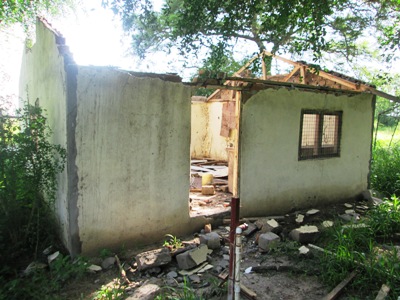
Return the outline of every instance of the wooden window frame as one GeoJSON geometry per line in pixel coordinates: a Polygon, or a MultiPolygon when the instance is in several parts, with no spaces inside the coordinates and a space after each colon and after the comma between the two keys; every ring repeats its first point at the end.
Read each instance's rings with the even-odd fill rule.
{"type": "Polygon", "coordinates": [[[298,160],[306,160],[323,158],[340,157],[341,143],[341,136],[342,126],[343,112],[341,111],[314,110],[310,109],[304,109],[301,111],[300,128],[299,142],[298,155],[298,160]],[[314,142],[314,146],[310,147],[306,147],[302,146],[303,134],[303,123],[305,114],[312,115],[316,115],[316,120],[314,142]],[[338,118],[335,124],[334,138],[334,142],[333,147],[326,147],[322,146],[322,141],[324,121],[324,116],[337,116],[338,118]]]}

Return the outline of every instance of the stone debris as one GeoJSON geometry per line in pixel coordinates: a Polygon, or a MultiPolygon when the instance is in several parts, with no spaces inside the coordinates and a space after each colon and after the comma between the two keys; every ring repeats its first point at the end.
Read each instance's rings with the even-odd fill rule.
{"type": "Polygon", "coordinates": [[[46,268],[47,266],[48,265],[40,262],[33,261],[35,262],[30,263],[26,269],[23,272],[24,275],[29,275],[33,272],[37,270],[46,268]]]}
{"type": "Polygon", "coordinates": [[[280,237],[274,233],[272,232],[266,232],[268,233],[264,233],[259,236],[258,241],[259,250],[262,252],[268,251],[272,248],[276,247],[276,246],[280,241],[280,237]]]}
{"type": "Polygon", "coordinates": [[[322,222],[322,226],[325,228],[329,228],[333,226],[334,224],[334,222],[332,221],[327,220],[322,222]]]}
{"type": "Polygon", "coordinates": [[[309,216],[314,215],[320,212],[319,211],[318,209],[310,209],[312,210],[308,210],[306,213],[306,216],[309,216]]]}
{"type": "Polygon", "coordinates": [[[179,271],[179,274],[183,276],[188,276],[197,273],[203,273],[208,270],[213,268],[214,267],[206,262],[205,262],[196,268],[189,270],[183,270],[179,271]]]}
{"type": "Polygon", "coordinates": [[[360,219],[360,215],[353,210],[346,210],[345,214],[343,214],[339,215],[340,218],[347,222],[355,222],[359,220],[360,219]]]}
{"type": "Polygon", "coordinates": [[[98,272],[102,271],[102,268],[100,266],[92,264],[93,265],[91,265],[88,267],[87,268],[88,271],[92,273],[98,272]]]}
{"type": "Polygon", "coordinates": [[[297,250],[299,250],[299,254],[302,256],[306,256],[309,255],[310,251],[310,249],[303,245],[304,246],[302,246],[297,250]]]}
{"type": "Polygon", "coordinates": [[[207,233],[211,233],[212,231],[212,225],[210,224],[206,224],[204,227],[204,232],[207,233]]]}
{"type": "Polygon", "coordinates": [[[251,236],[254,232],[258,230],[257,226],[255,224],[251,223],[249,223],[246,230],[244,230],[242,234],[246,237],[251,236]]]}
{"type": "Polygon", "coordinates": [[[302,224],[304,222],[304,218],[305,216],[301,214],[298,214],[295,220],[297,222],[295,223],[302,224]]]}
{"type": "Polygon", "coordinates": [[[369,226],[364,223],[360,223],[358,224],[346,224],[341,227],[346,228],[350,228],[354,229],[365,228],[369,228],[367,227],[369,226]]]}
{"type": "Polygon", "coordinates": [[[177,272],[173,271],[171,271],[165,275],[169,278],[176,278],[178,276],[177,272]]]}
{"type": "Polygon", "coordinates": [[[347,208],[353,208],[353,205],[348,203],[344,203],[344,206],[347,208]]]}
{"type": "Polygon", "coordinates": [[[282,228],[278,222],[274,219],[270,219],[272,220],[267,220],[264,224],[261,230],[262,233],[271,232],[278,234],[282,232],[282,228]]]}
{"type": "Polygon", "coordinates": [[[52,254],[47,257],[48,261],[49,266],[55,259],[57,259],[58,256],[59,258],[60,252],[58,251],[52,254]]]}
{"type": "Polygon", "coordinates": [[[319,237],[320,233],[317,227],[312,225],[304,225],[306,226],[302,226],[299,228],[293,229],[289,234],[292,239],[302,244],[309,243],[313,242],[319,237]]]}
{"type": "Polygon", "coordinates": [[[127,297],[126,300],[151,300],[158,296],[159,292],[160,293],[162,282],[160,279],[155,279],[153,278],[146,281],[145,281],[143,285],[137,289],[136,289],[132,295],[127,297]]]}
{"type": "Polygon", "coordinates": [[[199,265],[207,260],[208,249],[207,245],[202,244],[198,247],[180,254],[176,256],[176,259],[178,263],[179,268],[185,270],[191,269],[199,265]]]}
{"type": "Polygon", "coordinates": [[[109,258],[105,258],[102,263],[101,266],[103,269],[107,269],[112,268],[116,261],[115,257],[107,257],[109,258]]]}
{"type": "Polygon", "coordinates": [[[170,251],[168,248],[162,248],[158,249],[145,252],[142,253],[137,255],[135,259],[136,259],[138,269],[140,270],[144,270],[149,268],[161,266],[170,263],[172,259],[170,251]]]}
{"type": "Polygon", "coordinates": [[[200,243],[203,244],[208,245],[206,246],[210,249],[219,249],[221,245],[221,239],[218,233],[214,232],[213,232],[202,235],[200,235],[200,243]]]}

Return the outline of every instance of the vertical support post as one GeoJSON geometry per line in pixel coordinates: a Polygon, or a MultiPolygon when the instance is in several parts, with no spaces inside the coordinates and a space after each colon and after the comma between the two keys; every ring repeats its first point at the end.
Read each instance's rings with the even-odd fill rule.
{"type": "Polygon", "coordinates": [[[261,58],[262,62],[262,68],[263,80],[266,80],[267,78],[267,71],[265,62],[264,58],[265,60],[265,53],[263,50],[261,58]]]}
{"type": "Polygon", "coordinates": [[[235,271],[234,273],[235,251],[235,246],[234,248],[235,240],[235,231],[238,226],[239,222],[240,199],[235,197],[231,199],[231,221],[230,228],[229,243],[230,247],[229,268],[228,291],[228,300],[232,300],[234,295],[235,271]]]}
{"type": "Polygon", "coordinates": [[[240,264],[241,256],[242,236],[242,229],[239,227],[236,228],[235,247],[235,263],[234,270],[235,268],[234,283],[234,300],[239,300],[240,298],[240,289],[241,291],[240,284],[240,264]]]}

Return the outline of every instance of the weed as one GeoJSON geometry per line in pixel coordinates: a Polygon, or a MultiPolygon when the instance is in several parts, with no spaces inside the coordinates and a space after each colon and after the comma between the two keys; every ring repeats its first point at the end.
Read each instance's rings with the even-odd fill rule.
{"type": "Polygon", "coordinates": [[[103,285],[100,290],[96,293],[96,296],[92,299],[97,300],[115,300],[124,299],[125,291],[120,279],[115,279],[113,282],[107,285],[103,285]]]}
{"type": "Polygon", "coordinates": [[[377,206],[370,210],[367,216],[367,223],[371,228],[376,236],[384,239],[385,240],[393,236],[395,233],[400,232],[400,201],[394,194],[391,198],[391,200],[385,199],[383,203],[377,206]]]}
{"type": "Polygon", "coordinates": [[[103,248],[105,249],[101,249],[99,254],[100,256],[100,258],[104,259],[108,257],[113,256],[113,252],[111,250],[107,249],[103,248]]]}
{"type": "Polygon", "coordinates": [[[183,245],[180,239],[177,238],[177,237],[170,234],[166,234],[165,236],[169,239],[165,240],[163,246],[166,247],[170,248],[170,250],[175,250],[183,247],[183,245]]]}
{"type": "Polygon", "coordinates": [[[385,194],[385,196],[389,197],[394,194],[399,193],[400,189],[400,144],[396,144],[391,147],[387,147],[383,146],[378,142],[373,151],[373,157],[371,165],[371,185],[373,189],[385,194]]]}
{"type": "Polygon", "coordinates": [[[196,291],[191,287],[190,283],[186,277],[184,277],[184,279],[183,286],[175,288],[169,287],[163,287],[163,290],[160,295],[159,295],[154,299],[157,300],[204,300],[205,298],[196,294],[196,291]]]}

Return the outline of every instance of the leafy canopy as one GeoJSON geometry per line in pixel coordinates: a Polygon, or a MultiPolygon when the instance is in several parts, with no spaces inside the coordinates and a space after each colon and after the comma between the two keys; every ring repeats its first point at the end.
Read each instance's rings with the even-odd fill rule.
{"type": "Polygon", "coordinates": [[[18,23],[25,25],[25,26],[34,23],[36,16],[41,14],[45,12],[49,13],[53,15],[60,13],[64,7],[69,7],[73,5],[71,0],[64,1],[62,0],[33,0],[29,1],[25,0],[2,0],[0,3],[0,26],[8,25],[18,23]]]}
{"type": "Polygon", "coordinates": [[[297,53],[311,49],[317,58],[325,47],[326,23],[326,17],[333,14],[336,8],[340,7],[345,0],[253,0],[249,1],[237,0],[167,0],[160,11],[155,11],[150,0],[104,0],[104,4],[111,7],[117,13],[121,15],[125,28],[132,36],[134,52],[143,58],[147,52],[165,47],[169,48],[176,46],[182,55],[196,54],[203,46],[215,53],[222,53],[226,50],[230,51],[238,40],[246,40],[255,43],[260,51],[265,49],[274,52],[283,48],[287,51],[297,53]]]}

